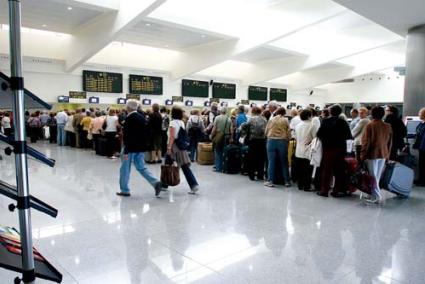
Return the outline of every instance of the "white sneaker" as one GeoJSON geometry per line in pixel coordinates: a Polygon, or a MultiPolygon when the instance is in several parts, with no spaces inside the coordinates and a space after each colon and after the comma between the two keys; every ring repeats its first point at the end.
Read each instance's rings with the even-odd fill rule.
{"type": "Polygon", "coordinates": [[[264,186],[271,187],[275,187],[275,186],[272,182],[268,181],[264,183],[264,186]]]}
{"type": "Polygon", "coordinates": [[[371,197],[366,199],[365,198],[365,202],[369,203],[370,204],[379,204],[381,201],[381,199],[376,197],[371,197]]]}

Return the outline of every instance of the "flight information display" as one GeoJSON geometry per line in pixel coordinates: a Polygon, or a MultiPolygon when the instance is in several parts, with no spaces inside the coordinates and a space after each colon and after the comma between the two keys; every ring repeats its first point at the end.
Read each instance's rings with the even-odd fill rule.
{"type": "Polygon", "coordinates": [[[132,94],[137,94],[158,95],[162,95],[163,93],[163,79],[162,77],[158,77],[139,75],[131,75],[130,73],[129,78],[129,92],[132,94]]]}
{"type": "Polygon", "coordinates": [[[248,99],[251,100],[263,101],[267,101],[267,96],[268,88],[266,87],[253,86],[249,86],[248,91],[248,99]]]}
{"type": "Polygon", "coordinates": [[[236,84],[220,83],[215,83],[214,81],[212,89],[212,97],[215,98],[231,99],[235,99],[236,97],[236,84]]]}
{"type": "Polygon", "coordinates": [[[182,96],[185,97],[203,97],[207,98],[208,96],[209,86],[209,82],[205,81],[200,81],[183,79],[182,82],[182,96]]]}
{"type": "Polygon", "coordinates": [[[281,102],[286,102],[287,100],[287,89],[271,88],[270,91],[270,100],[273,100],[281,102]]]}
{"type": "Polygon", "coordinates": [[[87,92],[93,92],[116,93],[122,93],[123,87],[123,77],[121,73],[100,72],[94,71],[83,70],[83,90],[87,92]]]}

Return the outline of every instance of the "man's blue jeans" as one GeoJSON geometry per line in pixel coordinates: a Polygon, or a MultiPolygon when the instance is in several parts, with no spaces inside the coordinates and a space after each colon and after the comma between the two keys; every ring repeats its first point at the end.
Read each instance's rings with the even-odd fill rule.
{"type": "Polygon", "coordinates": [[[215,170],[218,172],[222,172],[223,156],[223,152],[224,150],[223,146],[219,147],[216,146],[214,150],[215,159],[215,170]]]}
{"type": "Polygon", "coordinates": [[[57,127],[57,142],[59,146],[65,146],[66,142],[66,135],[64,127],[65,127],[65,124],[58,124],[57,127]]]}
{"type": "Polygon", "coordinates": [[[279,159],[281,166],[283,177],[285,183],[290,183],[289,171],[288,156],[288,141],[283,139],[268,139],[267,142],[268,169],[268,180],[274,183],[277,183],[276,163],[279,159]]]}
{"type": "Polygon", "coordinates": [[[130,190],[128,186],[131,168],[131,165],[133,162],[136,169],[142,176],[144,178],[154,187],[160,181],[154,177],[150,171],[146,168],[144,158],[144,152],[138,152],[136,153],[128,153],[128,159],[124,161],[124,154],[122,153],[121,157],[120,180],[120,188],[121,192],[126,193],[130,193],[130,190]]]}

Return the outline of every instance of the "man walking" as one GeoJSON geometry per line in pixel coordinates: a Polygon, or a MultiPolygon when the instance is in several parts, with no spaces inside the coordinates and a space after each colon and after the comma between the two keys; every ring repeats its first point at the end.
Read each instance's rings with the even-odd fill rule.
{"type": "Polygon", "coordinates": [[[131,100],[127,102],[127,112],[128,112],[123,129],[123,145],[124,145],[121,158],[120,179],[120,191],[115,194],[126,197],[130,196],[130,190],[128,184],[130,175],[131,165],[133,162],[137,170],[151,185],[155,190],[155,196],[158,197],[162,188],[162,183],[150,173],[150,171],[146,168],[144,160],[144,153],[147,149],[146,144],[146,139],[148,130],[146,126],[146,120],[143,114],[137,112],[138,104],[136,101],[131,100]]]}

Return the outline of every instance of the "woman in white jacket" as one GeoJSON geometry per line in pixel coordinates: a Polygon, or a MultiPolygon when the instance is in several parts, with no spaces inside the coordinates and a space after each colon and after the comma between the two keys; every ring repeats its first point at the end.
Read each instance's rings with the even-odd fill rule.
{"type": "Polygon", "coordinates": [[[308,109],[304,109],[300,114],[301,123],[300,121],[295,128],[295,137],[297,142],[295,156],[297,161],[295,161],[298,185],[298,190],[311,191],[312,175],[312,167],[310,164],[310,149],[309,145],[316,136],[316,131],[311,119],[312,115],[311,111],[308,109]]]}

